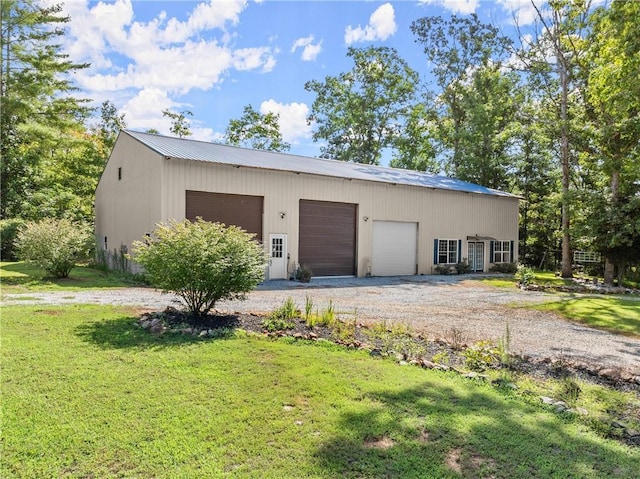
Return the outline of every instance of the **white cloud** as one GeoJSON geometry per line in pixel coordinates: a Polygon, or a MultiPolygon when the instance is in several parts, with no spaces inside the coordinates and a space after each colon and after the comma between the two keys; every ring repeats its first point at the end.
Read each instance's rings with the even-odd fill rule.
{"type": "Polygon", "coordinates": [[[297,39],[294,43],[291,49],[291,53],[293,53],[299,48],[303,49],[301,57],[303,61],[315,61],[317,57],[322,50],[322,40],[315,44],[314,43],[314,36],[310,34],[310,36],[297,39]]]}
{"type": "Polygon", "coordinates": [[[301,139],[310,138],[312,129],[311,125],[307,125],[306,119],[309,114],[309,107],[304,103],[299,103],[295,102],[287,104],[283,104],[271,99],[261,102],[260,111],[263,115],[271,112],[279,114],[279,123],[281,132],[284,140],[295,145],[301,139]]]}
{"type": "Polygon", "coordinates": [[[351,25],[347,26],[345,33],[345,43],[348,45],[358,42],[380,40],[385,40],[396,32],[397,26],[395,19],[395,12],[393,7],[389,2],[380,6],[370,17],[368,26],[363,27],[359,26],[354,28],[351,25]]]}
{"type": "Polygon", "coordinates": [[[419,3],[426,4],[438,5],[454,13],[465,14],[469,14],[474,13],[477,9],[479,5],[479,0],[419,0],[419,3]]]}
{"type": "MultiPolygon", "coordinates": [[[[278,48],[258,45],[248,48],[235,48],[231,42],[237,37],[228,29],[239,23],[240,16],[247,5],[247,0],[212,0],[196,4],[183,21],[170,17],[163,11],[148,21],[136,21],[131,0],[116,0],[112,3],[103,2],[93,3],[88,0],[73,0],[62,6],[71,19],[67,27],[64,47],[73,61],[90,63],[92,67],[79,71],[76,75],[77,85],[93,97],[104,97],[108,91],[119,95],[129,125],[134,128],[155,128],[166,132],[158,112],[174,105],[171,96],[186,94],[193,89],[208,90],[221,82],[232,70],[269,72],[275,67],[278,48]]],[[[213,137],[213,133],[201,128],[200,134],[204,137],[213,137]]]]}
{"type": "Polygon", "coordinates": [[[278,52],[273,50],[269,47],[262,47],[258,48],[248,48],[235,50],[233,53],[233,66],[238,70],[252,70],[261,67],[263,72],[271,71],[275,65],[275,59],[273,55],[278,52]]]}
{"type": "Polygon", "coordinates": [[[511,22],[520,26],[525,26],[533,24],[537,20],[538,15],[534,6],[531,0],[498,0],[497,3],[501,5],[503,9],[511,14],[511,22]]]}
{"type": "Polygon", "coordinates": [[[154,128],[161,132],[168,132],[170,125],[169,119],[162,116],[161,111],[165,109],[170,109],[178,105],[168,97],[166,91],[151,87],[142,89],[124,104],[121,110],[124,113],[127,124],[135,128],[146,129],[154,128]]]}

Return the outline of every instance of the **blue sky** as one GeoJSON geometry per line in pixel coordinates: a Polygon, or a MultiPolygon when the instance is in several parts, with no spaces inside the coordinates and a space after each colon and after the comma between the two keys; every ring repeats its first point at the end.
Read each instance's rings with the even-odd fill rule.
{"type": "Polygon", "coordinates": [[[476,12],[483,21],[492,22],[509,35],[513,30],[513,15],[517,13],[521,25],[529,24],[533,18],[530,0],[466,0],[354,1],[144,1],[119,0],[111,1],[67,0],[63,8],[71,18],[65,38],[64,49],[76,61],[90,62],[92,66],[76,75],[76,81],[83,94],[97,104],[110,99],[124,116],[129,128],[143,131],[152,128],[168,134],[169,122],[160,112],[166,108],[192,111],[191,127],[195,139],[220,142],[229,120],[241,117],[244,106],[249,104],[263,113],[278,112],[284,139],[292,144],[291,153],[312,156],[319,155],[319,146],[311,138],[312,127],[305,122],[315,96],[304,89],[305,81],[323,79],[351,69],[352,64],[346,56],[348,47],[386,46],[396,48],[401,56],[425,78],[429,70],[426,60],[410,29],[411,22],[425,16],[465,15],[476,12]]]}

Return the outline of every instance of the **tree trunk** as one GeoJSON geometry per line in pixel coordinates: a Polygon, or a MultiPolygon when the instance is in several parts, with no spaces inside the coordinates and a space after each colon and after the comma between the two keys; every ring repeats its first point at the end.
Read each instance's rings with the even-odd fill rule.
{"type": "MultiPolygon", "coordinates": [[[[611,196],[610,200],[611,208],[617,208],[617,204],[619,200],[619,186],[620,172],[618,169],[614,169],[611,173],[611,180],[610,184],[611,190],[611,196]]],[[[614,264],[610,259],[605,257],[604,279],[604,283],[611,286],[614,284],[614,275],[615,271],[614,264]]]]}
{"type": "Polygon", "coordinates": [[[571,241],[570,234],[570,199],[569,195],[570,175],[569,143],[568,126],[568,74],[567,70],[566,59],[562,53],[558,51],[558,64],[561,87],[561,153],[562,175],[562,218],[561,222],[562,234],[562,263],[561,274],[562,278],[572,278],[572,273],[571,241]]]}

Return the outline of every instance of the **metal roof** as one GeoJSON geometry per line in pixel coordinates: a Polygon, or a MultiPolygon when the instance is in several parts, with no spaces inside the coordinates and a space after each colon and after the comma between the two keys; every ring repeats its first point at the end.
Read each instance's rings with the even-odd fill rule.
{"type": "Polygon", "coordinates": [[[506,197],[518,198],[519,196],[449,177],[408,170],[294,155],[263,150],[256,150],[227,145],[181,138],[177,138],[126,130],[124,132],[158,153],[168,158],[202,161],[228,165],[342,178],[430,188],[506,197]]]}

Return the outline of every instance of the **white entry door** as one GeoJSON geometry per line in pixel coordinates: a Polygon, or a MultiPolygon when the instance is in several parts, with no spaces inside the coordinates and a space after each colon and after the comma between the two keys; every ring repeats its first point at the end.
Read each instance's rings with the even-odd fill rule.
{"type": "Polygon", "coordinates": [[[287,275],[287,234],[270,234],[269,237],[270,250],[269,269],[269,279],[286,279],[287,275]]]}
{"type": "Polygon", "coordinates": [[[473,272],[484,272],[484,242],[468,242],[468,262],[473,272]]]}

